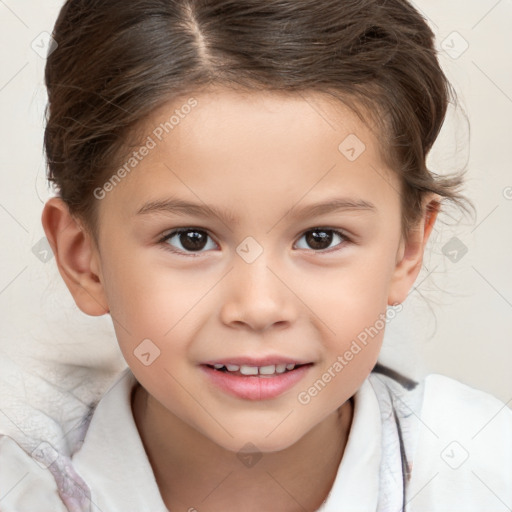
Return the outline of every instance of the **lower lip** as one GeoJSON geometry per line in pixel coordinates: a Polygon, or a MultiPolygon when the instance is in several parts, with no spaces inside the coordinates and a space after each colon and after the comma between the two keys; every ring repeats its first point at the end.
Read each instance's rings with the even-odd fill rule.
{"type": "Polygon", "coordinates": [[[311,368],[312,364],[308,364],[299,367],[293,370],[271,376],[241,376],[219,371],[205,365],[201,365],[202,369],[210,379],[212,383],[224,391],[236,397],[248,400],[263,400],[275,398],[291,388],[301,380],[311,368]]]}

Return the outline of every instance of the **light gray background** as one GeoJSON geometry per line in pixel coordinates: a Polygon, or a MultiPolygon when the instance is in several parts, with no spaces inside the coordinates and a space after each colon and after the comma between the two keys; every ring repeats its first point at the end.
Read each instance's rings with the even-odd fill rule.
{"type": "MultiPolygon", "coordinates": [[[[442,373],[493,394],[512,406],[512,227],[512,174],[511,170],[512,122],[512,0],[460,0],[448,2],[440,0],[417,1],[413,4],[422,11],[437,34],[441,63],[459,95],[459,109],[451,108],[448,119],[429,159],[430,168],[440,173],[465,166],[469,169],[466,191],[477,207],[477,219],[473,223],[453,211],[438,222],[425,258],[425,266],[400,315],[389,324],[381,361],[418,378],[430,372],[442,373]],[[459,243],[450,254],[447,243],[459,243]]],[[[0,87],[2,163],[1,167],[0,218],[2,237],[0,288],[1,334],[0,357],[15,361],[28,371],[35,371],[56,382],[63,364],[92,366],[104,370],[104,375],[113,375],[125,367],[115,339],[110,317],[89,318],[77,309],[56,268],[54,257],[45,262],[44,235],[40,220],[43,203],[50,195],[46,186],[42,142],[46,93],[43,84],[44,58],[37,53],[45,45],[43,32],[51,32],[62,0],[0,0],[0,87]]]]}

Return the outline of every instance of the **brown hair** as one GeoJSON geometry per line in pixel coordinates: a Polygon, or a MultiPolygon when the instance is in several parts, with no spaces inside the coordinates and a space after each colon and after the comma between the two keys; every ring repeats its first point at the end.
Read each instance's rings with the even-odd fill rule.
{"type": "Polygon", "coordinates": [[[420,219],[422,199],[427,192],[434,192],[467,210],[472,203],[459,192],[464,177],[461,173],[441,176],[426,169],[426,158],[443,124],[452,89],[437,60],[433,33],[423,17],[405,0],[111,0],[67,0],[61,10],[52,33],[59,46],[47,59],[45,78],[49,98],[44,144],[49,168],[48,179],[54,184],[73,215],[78,216],[96,237],[98,228],[93,191],[104,184],[124,159],[132,137],[150,112],[169,101],[212,85],[243,89],[280,91],[292,94],[303,91],[326,93],[353,109],[364,122],[371,118],[376,127],[384,161],[401,177],[402,227],[403,235],[420,219]]]}

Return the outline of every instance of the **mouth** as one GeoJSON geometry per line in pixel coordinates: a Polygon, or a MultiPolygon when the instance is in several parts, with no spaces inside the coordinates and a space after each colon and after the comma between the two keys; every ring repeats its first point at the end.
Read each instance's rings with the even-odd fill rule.
{"type": "Polygon", "coordinates": [[[271,378],[282,374],[291,372],[305,366],[310,366],[314,363],[308,363],[302,364],[296,363],[268,364],[260,366],[254,365],[244,365],[225,363],[227,364],[219,363],[214,364],[206,364],[205,366],[217,371],[235,376],[254,376],[271,378]]]}
{"type": "Polygon", "coordinates": [[[278,361],[278,364],[268,364],[268,359],[263,365],[247,364],[236,364],[232,361],[223,363],[219,361],[200,364],[208,383],[223,392],[244,400],[268,400],[276,398],[290,390],[306,377],[314,363],[299,363],[278,361]]]}

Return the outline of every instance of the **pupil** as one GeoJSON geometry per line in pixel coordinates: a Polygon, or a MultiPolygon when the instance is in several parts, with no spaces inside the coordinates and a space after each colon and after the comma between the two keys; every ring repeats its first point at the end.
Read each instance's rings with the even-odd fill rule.
{"type": "Polygon", "coordinates": [[[328,231],[322,230],[313,230],[308,233],[312,236],[307,235],[308,239],[308,244],[314,249],[322,249],[328,247],[332,241],[332,234],[328,235],[328,231]],[[323,244],[326,244],[324,248],[323,244]]]}
{"type": "Polygon", "coordinates": [[[205,247],[206,238],[201,232],[189,230],[180,234],[180,241],[184,247],[188,250],[199,250],[205,247]]]}

